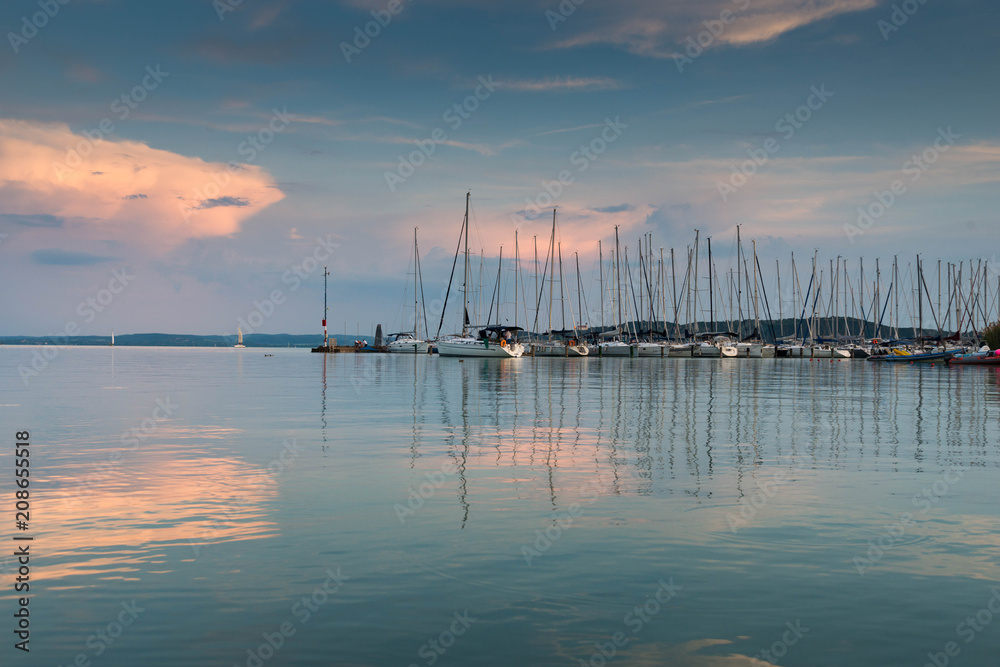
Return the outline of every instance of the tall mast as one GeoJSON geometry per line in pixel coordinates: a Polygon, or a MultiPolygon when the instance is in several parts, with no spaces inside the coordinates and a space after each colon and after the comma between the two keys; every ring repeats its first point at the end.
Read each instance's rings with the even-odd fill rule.
{"type": "Polygon", "coordinates": [[[675,332],[679,339],[680,330],[679,327],[678,306],[676,284],[675,255],[673,246],[671,249],[671,261],[672,283],[673,314],[675,323],[675,332]]]}
{"type": "Polygon", "coordinates": [[[759,329],[760,325],[758,303],[758,280],[759,266],[757,265],[756,244],[756,240],[752,239],[753,255],[753,262],[755,266],[754,279],[754,309],[755,329],[757,330],[758,336],[762,336],[759,329]]]}
{"type": "Polygon", "coordinates": [[[605,325],[604,300],[604,283],[603,260],[602,243],[599,239],[599,269],[600,279],[601,301],[601,333],[603,333],[603,329],[605,325]]]}
{"type": "Polygon", "coordinates": [[[552,267],[552,273],[550,276],[550,299],[548,313],[548,322],[549,340],[552,340],[552,321],[553,299],[553,290],[555,262],[555,242],[556,220],[556,207],[553,210],[553,222],[550,243],[550,260],[548,265],[552,267]]]}
{"type": "Polygon", "coordinates": [[[618,226],[615,226],[615,268],[616,282],[618,319],[616,325],[616,329],[623,322],[622,313],[621,281],[620,250],[618,230],[618,226]]]}
{"type": "Polygon", "coordinates": [[[518,232],[515,228],[515,270],[514,275],[515,287],[514,292],[515,296],[514,305],[514,327],[517,328],[517,316],[518,294],[518,275],[520,266],[519,263],[518,237],[518,232]]]}
{"type": "Polygon", "coordinates": [[[778,299],[779,321],[779,334],[782,338],[784,337],[783,328],[782,301],[782,296],[780,284],[780,262],[776,257],[776,269],[777,281],[778,299]]]}
{"type": "Polygon", "coordinates": [[[922,296],[921,287],[922,273],[920,257],[918,253],[916,262],[917,266],[917,280],[918,302],[918,326],[919,330],[918,339],[920,344],[923,345],[923,333],[922,314],[923,310],[922,305],[922,296]]]}
{"type": "Polygon", "coordinates": [[[709,273],[708,277],[709,291],[710,313],[710,319],[709,330],[715,330],[714,321],[714,304],[713,291],[712,266],[711,237],[707,237],[708,257],[709,273]]]}
{"type": "Polygon", "coordinates": [[[660,249],[660,264],[659,279],[660,301],[660,319],[662,326],[663,336],[666,337],[667,335],[665,323],[666,306],[665,273],[665,266],[663,250],[662,246],[660,249]]]}
{"type": "MultiPolygon", "coordinates": [[[[419,300],[423,310],[425,329],[424,340],[429,339],[429,323],[426,314],[426,300],[423,292],[422,277],[419,258],[419,249],[416,240],[416,232],[415,235],[415,262],[417,275],[415,279],[419,282],[419,287],[420,291],[419,300]]],[[[419,337],[416,333],[415,331],[415,337],[419,337]]]]}
{"type": "Polygon", "coordinates": [[[470,268],[469,261],[469,204],[471,192],[467,192],[465,216],[464,221],[464,230],[465,246],[464,250],[465,254],[463,292],[462,337],[468,336],[468,319],[467,315],[468,301],[468,296],[469,274],[470,268]]]}
{"type": "Polygon", "coordinates": [[[419,305],[418,296],[417,275],[418,271],[417,266],[418,261],[417,248],[417,233],[418,227],[414,227],[414,319],[414,337],[415,339],[419,337],[419,313],[418,309],[419,305]]]}
{"type": "MultiPolygon", "coordinates": [[[[581,317],[580,326],[584,324],[583,320],[582,301],[582,284],[580,274],[578,252],[575,252],[575,256],[578,287],[578,313],[581,317]]],[[[574,338],[576,333],[574,330],[574,338]]]]}
{"type": "Polygon", "coordinates": [[[534,245],[534,284],[535,288],[534,293],[536,295],[536,314],[533,329],[537,329],[538,309],[540,298],[540,294],[538,286],[538,265],[537,242],[537,235],[533,235],[534,245]]]}
{"type": "Polygon", "coordinates": [[[698,273],[699,255],[699,248],[700,244],[699,239],[699,230],[695,229],[696,234],[694,252],[694,275],[693,311],[695,332],[700,332],[698,321],[699,316],[698,311],[698,283],[699,277],[698,273]]]}
{"type": "Polygon", "coordinates": [[[559,272],[560,286],[561,321],[561,329],[565,332],[565,301],[563,268],[561,254],[561,242],[558,242],[558,249],[559,272]]]}
{"type": "Polygon", "coordinates": [[[330,274],[325,264],[324,269],[324,314],[322,322],[324,331],[324,347],[329,347],[327,321],[328,314],[327,295],[327,278],[330,274]]]}
{"type": "Polygon", "coordinates": [[[740,225],[737,225],[737,302],[738,306],[737,329],[738,336],[742,339],[742,322],[743,318],[742,311],[742,273],[743,271],[742,250],[740,234],[740,225]]]}

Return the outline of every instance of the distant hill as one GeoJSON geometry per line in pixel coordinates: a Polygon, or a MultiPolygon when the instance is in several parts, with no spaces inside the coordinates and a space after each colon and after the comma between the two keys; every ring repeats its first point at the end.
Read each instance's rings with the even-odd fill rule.
{"type": "MultiPolygon", "coordinates": [[[[236,342],[236,335],[210,335],[144,333],[115,335],[116,346],[232,347],[236,342]]],[[[880,329],[873,323],[851,318],[845,322],[843,318],[817,318],[814,325],[817,336],[833,338],[837,334],[843,336],[849,331],[851,335],[872,338],[893,339],[897,333],[884,324],[880,329]]],[[[244,342],[245,347],[279,347],[312,348],[322,344],[322,336],[318,334],[301,335],[293,334],[245,334],[244,342]]],[[[110,343],[110,336],[79,336],[64,338],[49,336],[0,336],[0,345],[39,345],[44,344],[106,346],[110,343]]],[[[786,318],[770,322],[763,319],[760,324],[760,336],[768,341],[783,337],[809,335],[808,323],[803,320],[786,318]]],[[[650,324],[646,322],[630,322],[625,329],[629,332],[637,332],[641,335],[666,331],[670,336],[676,332],[674,323],[661,321],[650,324]]],[[[712,331],[719,332],[736,329],[736,323],[723,321],[703,322],[695,326],[681,326],[681,336],[687,328],[690,333],[712,331]]],[[[352,345],[357,338],[372,343],[374,337],[349,334],[334,334],[329,337],[340,345],[352,345]]],[[[918,332],[911,328],[900,328],[897,335],[903,339],[915,338],[918,332]]],[[[745,319],[739,328],[746,337],[754,328],[754,323],[745,319]]],[[[935,338],[939,334],[930,328],[924,328],[924,337],[935,338]]],[[[582,330],[589,334],[598,333],[603,328],[594,327],[582,330]]],[[[974,338],[973,332],[965,331],[963,337],[974,338]]]]}
{"type": "MultiPolygon", "coordinates": [[[[148,333],[115,335],[115,347],[144,346],[215,347],[233,347],[236,342],[236,336],[148,333]]],[[[244,338],[244,346],[249,347],[280,347],[311,348],[322,344],[322,335],[268,334],[246,334],[244,338]]],[[[58,338],[51,336],[2,336],[0,340],[1,345],[41,345],[48,344],[94,346],[109,346],[111,336],[79,336],[58,338]]],[[[330,335],[331,341],[336,339],[338,344],[351,345],[358,338],[371,342],[373,337],[342,334],[330,335]]]]}

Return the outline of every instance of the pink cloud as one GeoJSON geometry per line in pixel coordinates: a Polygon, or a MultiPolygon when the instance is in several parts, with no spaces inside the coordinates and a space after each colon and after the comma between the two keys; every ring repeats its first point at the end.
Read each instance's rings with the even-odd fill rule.
{"type": "Polygon", "coordinates": [[[190,239],[230,235],[240,230],[243,221],[285,197],[270,175],[259,166],[212,163],[148,146],[136,141],[93,140],[73,132],[66,125],[7,119],[0,120],[0,214],[54,216],[66,222],[57,228],[30,229],[34,235],[59,235],[63,241],[111,240],[168,251],[190,239]]]}

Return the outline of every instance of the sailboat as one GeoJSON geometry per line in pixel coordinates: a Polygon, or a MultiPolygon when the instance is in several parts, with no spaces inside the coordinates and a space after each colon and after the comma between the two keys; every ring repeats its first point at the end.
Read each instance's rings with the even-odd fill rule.
{"type": "Polygon", "coordinates": [[[618,227],[615,226],[615,249],[613,255],[613,272],[615,280],[616,290],[613,306],[617,306],[617,321],[613,330],[602,332],[599,336],[600,341],[597,345],[598,356],[635,356],[635,351],[632,346],[621,340],[623,316],[622,309],[622,296],[621,291],[622,287],[620,261],[620,247],[618,235],[618,227]]]}
{"type": "Polygon", "coordinates": [[[391,341],[386,344],[389,353],[428,354],[431,344],[418,338],[419,324],[419,299],[420,291],[418,291],[419,267],[419,254],[417,240],[417,227],[414,231],[414,328],[412,332],[401,332],[390,334],[391,341]]]}
{"type": "MultiPolygon", "coordinates": [[[[463,322],[461,335],[454,336],[437,342],[438,351],[440,356],[503,358],[517,358],[523,356],[524,346],[512,339],[519,327],[490,326],[480,330],[478,337],[472,337],[469,331],[470,325],[468,314],[469,270],[469,202],[471,193],[467,193],[465,213],[460,240],[460,247],[464,235],[464,280],[462,289],[463,295],[463,322]]],[[[457,263],[458,254],[457,250],[455,259],[457,263]]],[[[442,323],[444,315],[442,311],[442,323]]]]}
{"type": "MultiPolygon", "coordinates": [[[[558,254],[559,258],[560,305],[563,319],[561,330],[553,330],[552,322],[554,295],[553,283],[555,278],[556,244],[556,209],[553,209],[553,221],[549,257],[546,261],[546,266],[551,268],[552,273],[549,282],[549,306],[548,310],[549,328],[547,340],[531,344],[533,356],[580,357],[589,355],[589,349],[585,343],[577,340],[575,321],[573,330],[566,330],[565,325],[565,300],[563,290],[563,274],[562,269],[561,246],[558,254]],[[559,340],[555,340],[554,336],[560,336],[559,340]]],[[[541,305],[541,294],[538,294],[538,305],[541,305]]],[[[571,302],[570,306],[571,318],[573,315],[571,302]]],[[[544,274],[542,288],[544,290],[544,274]]]]}
{"type": "Polygon", "coordinates": [[[241,328],[238,328],[238,338],[237,343],[233,346],[236,348],[245,348],[245,345],[243,343],[243,337],[242,333],[241,328]]]}
{"type": "Polygon", "coordinates": [[[109,346],[113,346],[112,347],[115,345],[114,336],[114,331],[112,330],[111,334],[111,338],[109,346]]]}

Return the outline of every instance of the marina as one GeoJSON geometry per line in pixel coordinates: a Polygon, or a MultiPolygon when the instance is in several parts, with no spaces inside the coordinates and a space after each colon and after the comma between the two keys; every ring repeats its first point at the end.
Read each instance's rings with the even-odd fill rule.
{"type": "MultiPolygon", "coordinates": [[[[505,266],[501,246],[493,286],[482,285],[485,256],[479,260],[480,286],[473,285],[469,237],[471,191],[465,196],[465,212],[436,332],[432,337],[419,296],[423,293],[417,232],[414,228],[412,330],[392,334],[384,345],[379,324],[373,345],[360,341],[352,348],[324,345],[312,351],[437,353],[442,356],[514,359],[522,357],[617,357],[644,358],[866,360],[871,362],[904,363],[985,364],[968,355],[983,355],[1000,346],[1000,275],[989,260],[937,264],[936,302],[929,288],[920,254],[902,273],[898,256],[884,276],[879,260],[866,280],[863,257],[855,274],[841,256],[823,269],[815,251],[805,291],[792,253],[790,260],[792,291],[787,295],[781,291],[781,263],[776,260],[774,276],[763,274],[754,239],[751,253],[745,254],[739,225],[735,231],[735,264],[723,289],[717,261],[713,259],[711,237],[706,238],[707,269],[700,270],[701,233],[695,229],[693,246],[688,246],[682,282],[678,283],[674,248],[669,249],[669,271],[662,248],[654,255],[651,234],[638,241],[639,261],[630,263],[615,227],[615,242],[606,265],[602,243],[598,241],[599,312],[587,312],[578,254],[574,252],[576,271],[575,296],[565,280],[561,242],[557,234],[557,210],[553,208],[551,233],[540,271],[536,236],[533,273],[522,263],[516,231],[514,260],[505,266]],[[453,287],[460,293],[461,332],[441,336],[453,287]],[[526,331],[517,324],[519,315],[536,330],[547,321],[543,332],[526,331]],[[775,284],[777,321],[768,298],[768,286],[775,284]],[[535,291],[528,299],[523,291],[531,279],[535,291]],[[487,288],[490,294],[487,313],[481,313],[487,288]],[[456,267],[462,258],[461,282],[456,284],[456,267]],[[798,318],[782,318],[785,306],[798,318]],[[514,295],[506,304],[502,297],[506,289],[514,295]],[[935,327],[925,328],[925,310],[935,327]],[[422,311],[425,341],[419,337],[422,311]],[[586,323],[596,315],[600,325],[586,323]],[[473,325],[471,318],[488,324],[473,325]]],[[[324,341],[328,310],[324,285],[324,341]]]]}

